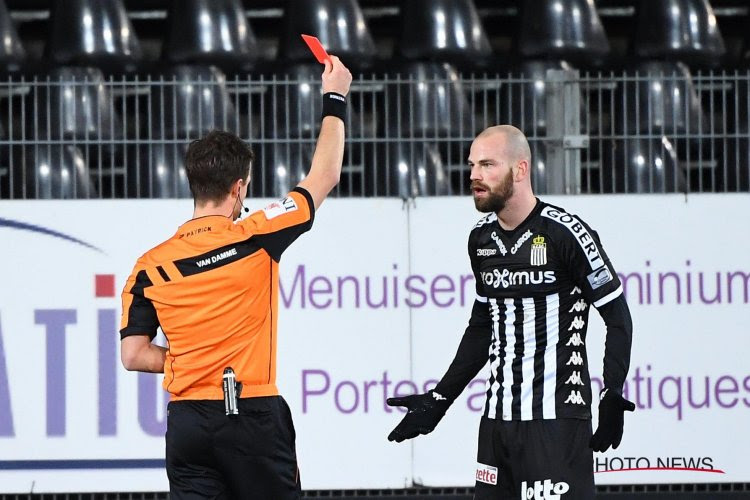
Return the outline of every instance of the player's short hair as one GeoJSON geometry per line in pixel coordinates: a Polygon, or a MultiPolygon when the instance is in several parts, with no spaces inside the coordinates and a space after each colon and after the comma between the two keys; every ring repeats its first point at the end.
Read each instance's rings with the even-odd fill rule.
{"type": "Polygon", "coordinates": [[[251,162],[255,159],[255,155],[249,145],[233,134],[222,131],[211,131],[204,137],[194,141],[189,145],[186,155],[186,172],[191,192],[196,203],[203,204],[209,202],[220,203],[226,198],[231,189],[232,183],[239,179],[246,179],[250,171],[251,162]]]}

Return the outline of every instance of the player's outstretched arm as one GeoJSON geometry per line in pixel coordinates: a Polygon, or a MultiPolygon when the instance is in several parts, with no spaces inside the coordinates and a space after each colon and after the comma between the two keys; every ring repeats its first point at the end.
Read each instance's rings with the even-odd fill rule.
{"type": "Polygon", "coordinates": [[[323,118],[321,128],[309,173],[298,185],[311,193],[316,211],[332,189],[338,184],[342,167],[345,142],[345,131],[344,122],[346,99],[352,79],[351,73],[337,57],[332,56],[325,63],[325,68],[322,75],[323,103],[323,118]]]}
{"type": "Polygon", "coordinates": [[[611,445],[614,450],[619,446],[622,438],[624,426],[624,412],[629,411],[634,411],[636,405],[622,397],[622,390],[629,366],[632,338],[632,319],[624,295],[620,296],[600,307],[599,312],[605,323],[607,330],[605,346],[604,369],[604,389],[600,395],[598,428],[590,440],[590,447],[596,452],[605,452],[611,445]]]}
{"type": "Polygon", "coordinates": [[[386,399],[387,405],[407,408],[407,414],[388,436],[388,440],[398,442],[432,432],[443,417],[452,403],[486,363],[488,359],[487,353],[491,339],[491,322],[487,303],[476,300],[474,304],[471,317],[456,354],[449,368],[435,389],[423,394],[386,399]]]}

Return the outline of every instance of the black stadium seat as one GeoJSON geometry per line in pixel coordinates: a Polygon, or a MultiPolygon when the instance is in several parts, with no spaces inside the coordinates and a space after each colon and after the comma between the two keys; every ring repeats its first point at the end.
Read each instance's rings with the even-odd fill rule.
{"type": "Polygon", "coordinates": [[[191,194],[185,171],[184,158],[187,146],[184,142],[166,143],[152,143],[139,145],[137,149],[137,160],[135,157],[129,160],[126,166],[127,171],[128,196],[134,198],[190,198],[191,194]]]}
{"type": "Polygon", "coordinates": [[[3,43],[0,44],[0,71],[9,72],[19,70],[26,59],[26,52],[21,42],[14,24],[5,5],[4,1],[0,0],[0,39],[3,43]]]}
{"type": "Polygon", "coordinates": [[[600,61],[609,53],[609,43],[593,1],[589,0],[523,0],[522,5],[522,15],[518,48],[521,55],[527,58],[563,59],[575,63],[588,63],[600,61]]]}
{"type": "Polygon", "coordinates": [[[153,137],[175,139],[196,139],[215,129],[238,132],[238,119],[234,104],[227,90],[225,76],[217,67],[186,65],[178,65],[167,70],[162,77],[163,81],[153,86],[151,94],[151,129],[153,137]]]}
{"type": "Polygon", "coordinates": [[[79,65],[96,67],[108,73],[123,73],[135,70],[142,57],[141,47],[123,5],[120,0],[55,0],[52,4],[51,20],[52,24],[46,48],[48,57],[53,63],[61,65],[79,65]]]}
{"type": "Polygon", "coordinates": [[[356,0],[307,0],[303,1],[288,1],[286,5],[283,30],[280,42],[280,57],[287,61],[310,61],[312,57],[308,48],[299,36],[303,33],[316,36],[329,52],[338,56],[353,70],[369,68],[376,55],[375,44],[366,24],[361,8],[356,0]]]}
{"type": "Polygon", "coordinates": [[[402,57],[411,60],[424,60],[442,62],[449,62],[461,68],[474,69],[489,64],[492,54],[490,43],[474,4],[472,0],[409,0],[402,3],[401,24],[401,33],[398,49],[402,57]]]}
{"type": "Polygon", "coordinates": [[[641,58],[679,60],[689,64],[717,64],[725,52],[725,45],[712,9],[707,0],[642,0],[638,9],[637,29],[634,39],[635,54],[641,58]]]}
{"type": "Polygon", "coordinates": [[[17,149],[13,156],[13,163],[17,167],[13,182],[14,198],[62,199],[89,198],[97,197],[97,192],[90,179],[88,166],[80,149],[71,145],[36,145],[17,149]]]}
{"type": "Polygon", "coordinates": [[[612,140],[613,153],[604,155],[603,162],[603,180],[605,192],[632,193],[659,193],[682,192],[686,191],[686,178],[682,167],[678,161],[676,152],[670,141],[666,137],[645,139],[636,138],[612,140]]]}
{"type": "Polygon", "coordinates": [[[447,63],[423,62],[408,62],[395,69],[400,75],[403,82],[396,87],[392,87],[388,96],[389,104],[393,116],[401,116],[400,131],[394,122],[387,125],[392,135],[423,137],[470,137],[475,133],[472,117],[473,111],[468,101],[458,73],[454,67],[447,63]]]}
{"type": "Polygon", "coordinates": [[[59,67],[49,72],[49,86],[35,87],[27,101],[28,108],[33,114],[33,118],[27,116],[27,124],[30,128],[31,139],[69,139],[79,141],[113,141],[123,137],[122,123],[102,73],[99,69],[83,67],[59,67]]]}
{"type": "Polygon", "coordinates": [[[173,63],[186,64],[214,65],[229,73],[245,72],[252,69],[258,57],[257,41],[246,18],[242,4],[239,0],[173,0],[169,9],[167,35],[163,49],[163,58],[173,63]]]}

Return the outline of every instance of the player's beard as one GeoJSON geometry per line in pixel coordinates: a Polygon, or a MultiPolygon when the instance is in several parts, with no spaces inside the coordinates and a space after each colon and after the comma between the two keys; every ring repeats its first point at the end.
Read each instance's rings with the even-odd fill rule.
{"type": "Polygon", "coordinates": [[[475,208],[482,213],[498,213],[506,206],[507,202],[512,196],[514,192],[514,186],[512,170],[509,169],[506,176],[496,188],[492,189],[488,186],[479,182],[472,183],[472,186],[480,186],[486,190],[487,194],[486,198],[478,198],[474,196],[475,208]]]}

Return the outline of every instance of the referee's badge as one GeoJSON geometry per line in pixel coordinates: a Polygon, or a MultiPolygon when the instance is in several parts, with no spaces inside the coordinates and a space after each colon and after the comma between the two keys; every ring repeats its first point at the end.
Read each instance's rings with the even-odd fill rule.
{"type": "Polygon", "coordinates": [[[547,258],[545,238],[541,235],[537,235],[532,241],[531,252],[531,265],[538,266],[542,266],[547,264],[547,258]]]}

